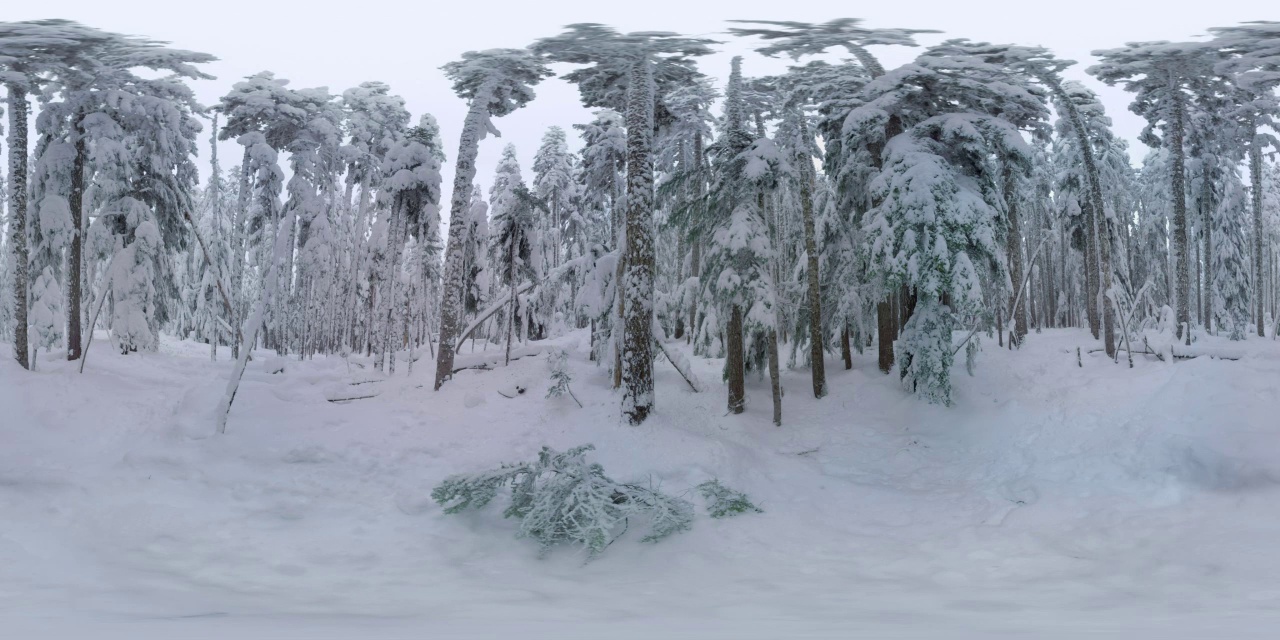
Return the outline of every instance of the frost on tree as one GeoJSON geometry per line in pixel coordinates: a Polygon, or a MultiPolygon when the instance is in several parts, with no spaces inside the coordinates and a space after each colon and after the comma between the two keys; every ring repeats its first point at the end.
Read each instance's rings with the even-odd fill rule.
{"type": "Polygon", "coordinates": [[[643,32],[623,34],[601,24],[570,24],[566,33],[537,41],[531,49],[552,61],[586,65],[566,75],[565,79],[578,85],[584,106],[607,108],[623,112],[627,129],[626,210],[618,283],[622,335],[620,364],[621,382],[624,389],[622,412],[631,425],[643,423],[654,406],[652,341],[655,257],[653,238],[653,133],[658,121],[656,100],[676,84],[686,82],[696,76],[691,58],[710,53],[709,40],[682,37],[669,32],[643,32]]]}
{"type": "Polygon", "coordinates": [[[1175,287],[1177,334],[1189,344],[1192,300],[1189,228],[1186,193],[1186,137],[1188,122],[1188,90],[1195,92],[1197,84],[1212,81],[1214,65],[1221,54],[1211,43],[1174,43],[1162,41],[1130,44],[1126,47],[1092,52],[1102,62],[1088,69],[1089,73],[1110,85],[1121,84],[1136,95],[1131,108],[1148,121],[1141,139],[1150,146],[1161,146],[1170,150],[1171,168],[1169,177],[1173,196],[1172,238],[1176,273],[1175,287]],[[1163,137],[1156,133],[1157,126],[1163,129],[1163,137]]]}
{"type": "Polygon", "coordinates": [[[462,324],[464,238],[475,173],[475,162],[480,141],[488,134],[499,135],[490,118],[508,115],[534,99],[533,86],[552,74],[543,63],[524,50],[508,49],[495,49],[464,54],[463,59],[443,66],[445,73],[453,83],[454,92],[469,101],[469,109],[464,121],[455,168],[455,176],[451,198],[449,232],[446,246],[440,309],[440,334],[434,387],[437,391],[443,383],[452,377],[456,344],[462,324]]]}

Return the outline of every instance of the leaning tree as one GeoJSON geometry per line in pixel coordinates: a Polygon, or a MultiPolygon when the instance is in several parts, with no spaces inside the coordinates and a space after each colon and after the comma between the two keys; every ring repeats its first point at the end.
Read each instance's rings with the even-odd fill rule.
{"type": "Polygon", "coordinates": [[[460,329],[463,291],[464,240],[468,209],[470,205],[479,143],[487,134],[500,135],[491,118],[508,115],[532,100],[535,95],[532,87],[553,74],[542,61],[526,50],[510,49],[491,49],[465,53],[461,60],[445,64],[443,70],[453,82],[453,89],[461,97],[469,101],[470,106],[463,123],[450,206],[450,220],[440,304],[440,332],[434,388],[438,390],[443,383],[452,377],[456,343],[460,329]]]}

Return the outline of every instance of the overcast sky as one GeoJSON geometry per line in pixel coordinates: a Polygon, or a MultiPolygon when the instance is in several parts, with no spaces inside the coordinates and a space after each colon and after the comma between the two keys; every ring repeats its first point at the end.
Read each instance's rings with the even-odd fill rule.
{"type": "MultiPolygon", "coordinates": [[[[751,52],[751,42],[733,40],[724,33],[727,18],[819,22],[841,17],[861,17],[868,26],[939,29],[943,34],[921,36],[922,45],[958,36],[983,41],[1041,45],[1080,63],[1066,73],[1101,93],[1118,134],[1129,140],[1139,161],[1146,151],[1135,139],[1144,123],[1128,111],[1129,94],[1105,86],[1083,73],[1093,61],[1089,51],[1145,40],[1186,40],[1202,36],[1206,28],[1253,20],[1280,19],[1280,6],[1272,0],[1219,0],[1193,3],[1187,0],[1071,0],[1053,4],[1031,0],[925,0],[858,3],[836,2],[649,0],[614,2],[571,0],[520,1],[516,0],[321,1],[223,0],[196,3],[171,0],[63,0],[57,3],[6,0],[2,20],[67,18],[109,31],[145,36],[218,56],[219,61],[205,67],[217,80],[196,82],[195,91],[204,104],[213,104],[237,79],[266,69],[300,87],[326,86],[335,94],[369,79],[383,81],[404,98],[415,119],[427,111],[438,118],[450,163],[445,168],[446,203],[465,104],[453,94],[439,67],[469,50],[525,46],[574,22],[600,22],[624,31],[662,30],[723,40],[717,54],[700,60],[701,69],[724,82],[732,55],[745,55],[744,73],[749,76],[781,72],[789,61],[768,59],[751,52]]],[[[482,142],[477,180],[487,188],[503,144],[515,143],[527,179],[531,179],[532,157],[548,125],[570,126],[591,119],[572,86],[553,77],[537,87],[538,98],[529,106],[495,122],[503,137],[482,142]]],[[[887,68],[909,61],[918,49],[874,47],[887,68]]],[[[223,149],[225,167],[240,159],[238,151],[229,143],[223,149]]]]}

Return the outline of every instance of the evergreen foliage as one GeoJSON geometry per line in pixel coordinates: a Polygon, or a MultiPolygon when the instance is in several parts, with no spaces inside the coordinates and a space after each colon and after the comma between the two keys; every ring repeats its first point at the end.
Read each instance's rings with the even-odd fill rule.
{"type": "Polygon", "coordinates": [[[707,513],[713,518],[731,517],[751,512],[763,514],[763,510],[752,503],[746,494],[732,489],[721,484],[717,478],[696,486],[706,502],[707,513]]]}
{"type": "Polygon", "coordinates": [[[520,519],[517,537],[529,537],[539,542],[543,556],[558,544],[579,545],[586,551],[588,561],[596,557],[628,529],[632,519],[649,521],[649,528],[641,542],[655,542],[690,528],[693,517],[692,505],[687,501],[636,485],[620,483],[606,476],[601,465],[587,462],[585,454],[595,448],[587,444],[559,452],[544,446],[535,462],[507,464],[488,472],[450,476],[431,492],[432,498],[449,514],[481,509],[490,503],[505,486],[511,489],[511,502],[503,512],[504,517],[520,519]]]}

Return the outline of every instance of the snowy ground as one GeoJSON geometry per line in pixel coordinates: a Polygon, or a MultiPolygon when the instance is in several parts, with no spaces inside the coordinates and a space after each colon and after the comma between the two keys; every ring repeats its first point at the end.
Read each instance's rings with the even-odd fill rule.
{"type": "Polygon", "coordinates": [[[978,637],[1275,638],[1280,621],[1280,342],[1252,339],[1237,362],[1204,358],[1168,364],[1141,356],[1132,370],[1087,352],[1078,368],[1075,348],[1094,345],[1083,331],[1034,333],[1021,353],[986,344],[975,378],[958,371],[954,408],[925,405],[876,371],[872,352],[857,357],[852,372],[830,361],[830,397],[812,400],[806,371],[786,372],[785,426],[772,427],[766,382],[753,380],[747,414],[726,417],[717,361],[694,360],[707,391],[693,394],[666,362],[657,364],[659,410],[641,429],[623,426],[604,372],[587,361],[585,333],[554,341],[572,350],[573,388],[586,407],[543,397],[549,382],[545,360],[534,347],[508,368],[462,372],[438,393],[430,391],[429,365],[384,381],[339,359],[287,363],[284,374],[269,375],[265,353],[248,371],[225,436],[211,436],[213,409],[230,365],[210,362],[203,345],[166,341],[160,354],[119,356],[104,341],[94,347],[83,376],[64,363],[45,361],[36,375],[0,361],[0,638],[428,638],[432,637],[963,638],[978,637]],[[626,536],[590,565],[568,549],[543,560],[497,511],[445,517],[427,495],[443,476],[533,457],[543,444],[560,449],[589,441],[610,476],[649,481],[677,494],[713,476],[751,495],[766,513],[713,521],[701,515],[693,530],[653,546],[626,536]],[[378,397],[338,404],[327,399],[374,394],[378,397]],[[506,400],[518,384],[530,392],[506,400]]]}

